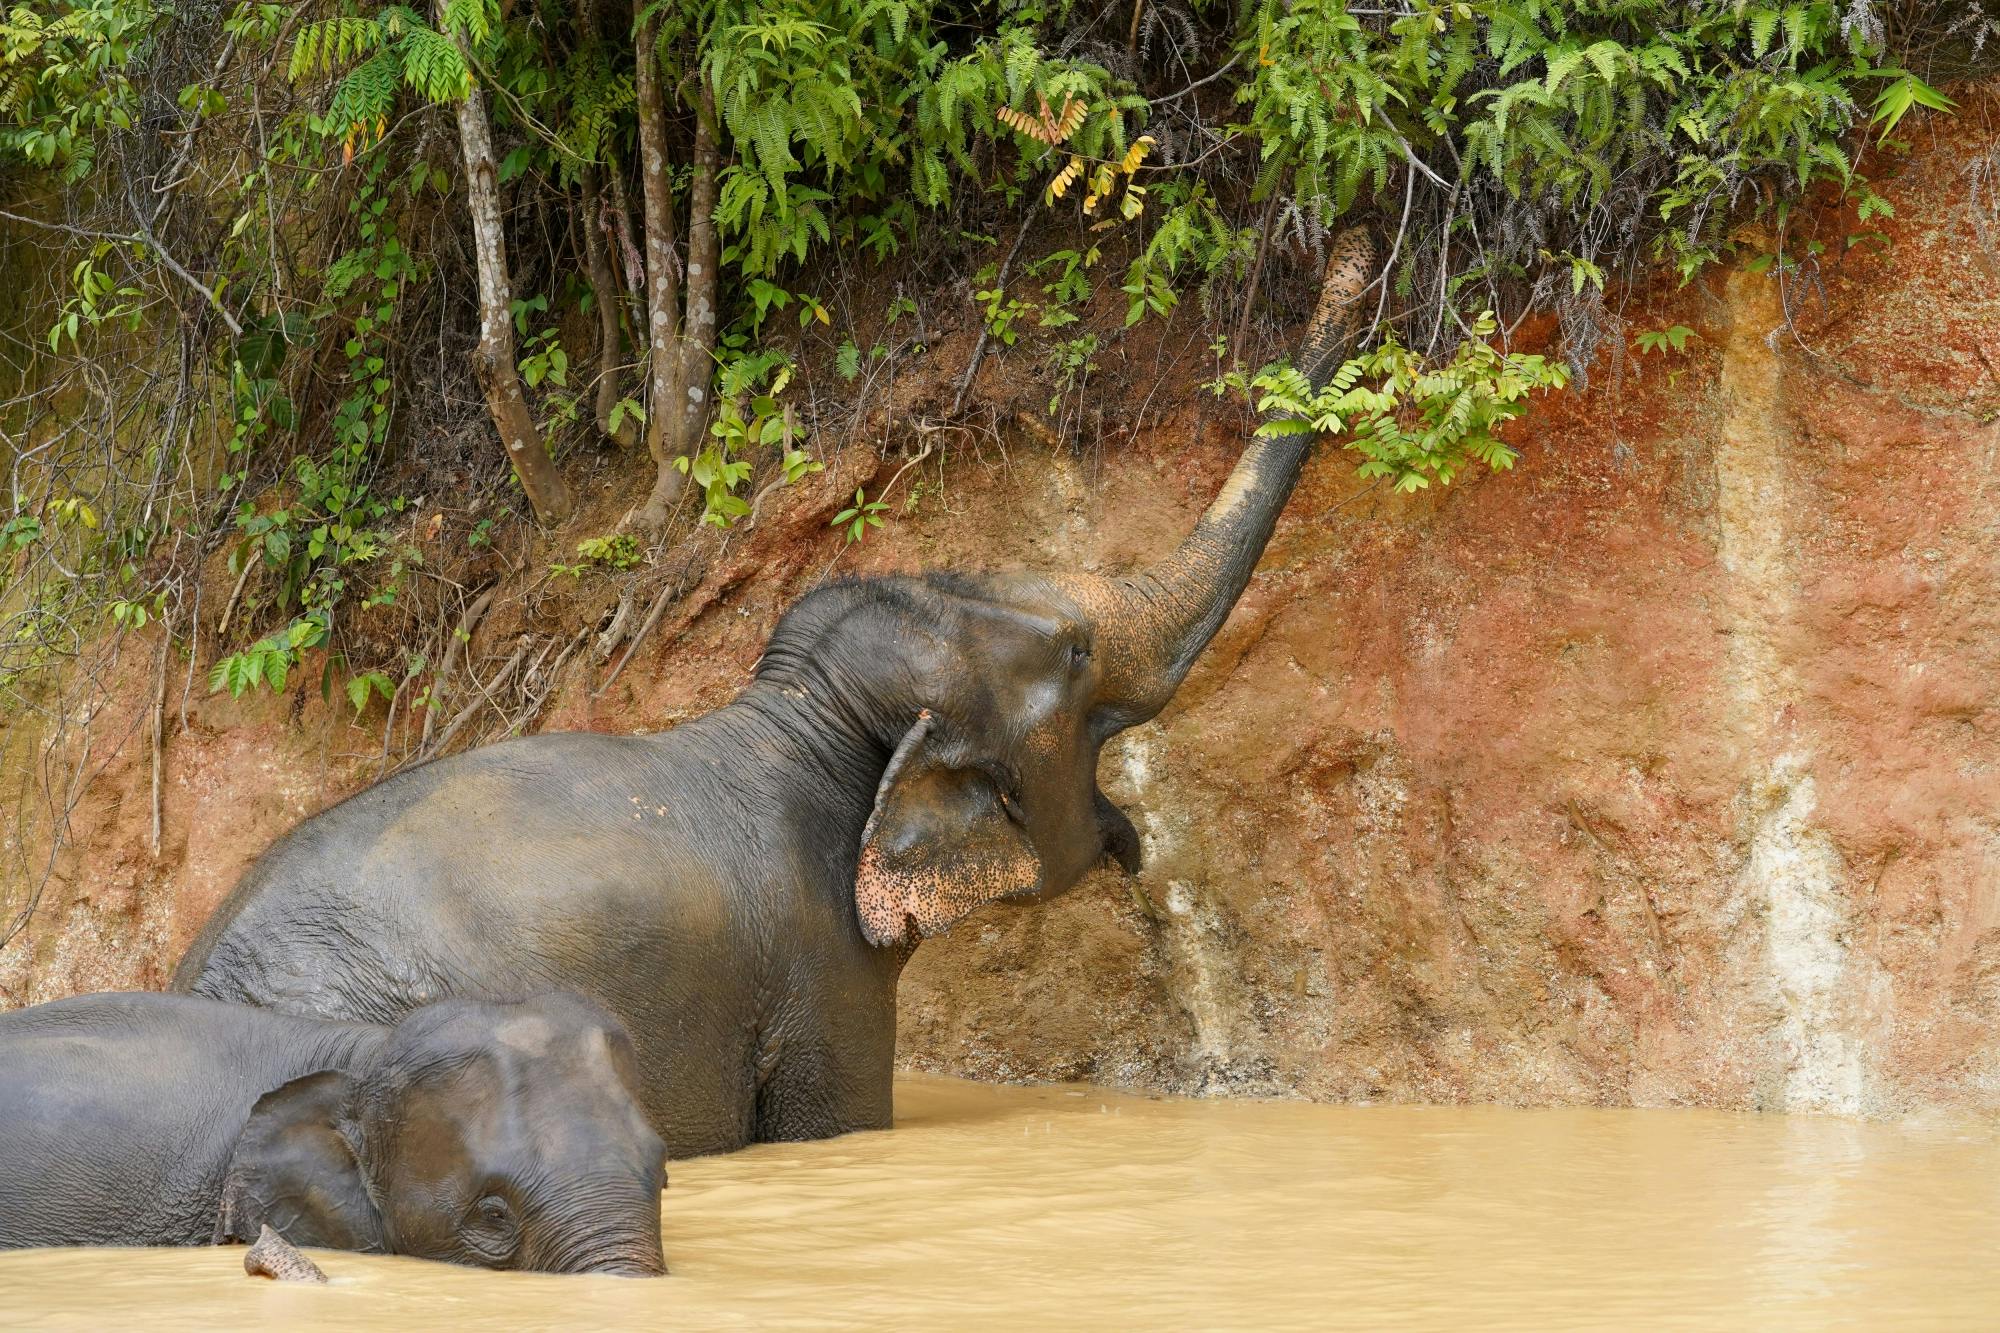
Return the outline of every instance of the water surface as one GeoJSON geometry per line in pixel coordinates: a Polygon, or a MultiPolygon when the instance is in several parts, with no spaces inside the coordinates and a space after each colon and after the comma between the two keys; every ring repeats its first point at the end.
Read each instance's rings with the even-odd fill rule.
{"type": "Polygon", "coordinates": [[[2000,1309],[2000,1131],[1961,1122],[1886,1124],[1688,1111],[1355,1108],[1245,1102],[1150,1100],[1079,1088],[996,1088],[935,1078],[899,1081],[896,1130],[673,1164],[663,1217],[671,1278],[655,1281],[493,1274],[405,1260],[314,1252],[334,1282],[323,1288],[283,1287],[242,1275],[242,1249],[0,1252],[0,1323],[11,1329],[334,1327],[368,1330],[638,1327],[876,1328],[1442,1326],[1543,1328],[1993,1326],[2000,1309]]]}

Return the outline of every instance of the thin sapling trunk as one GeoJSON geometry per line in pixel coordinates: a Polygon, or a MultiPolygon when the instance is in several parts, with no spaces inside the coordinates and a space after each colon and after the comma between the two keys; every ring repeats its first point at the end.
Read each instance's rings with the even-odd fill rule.
{"type": "MultiPolygon", "coordinates": [[[[480,336],[472,362],[494,424],[536,518],[545,523],[563,522],[573,510],[569,490],[549,455],[527,405],[519,373],[511,312],[511,292],[490,123],[481,90],[474,79],[457,105],[457,118],[467,179],[467,194],[479,279],[480,336]]],[[[435,13],[439,27],[450,32],[469,69],[473,63],[467,39],[447,21],[444,0],[439,0],[435,13]]]]}

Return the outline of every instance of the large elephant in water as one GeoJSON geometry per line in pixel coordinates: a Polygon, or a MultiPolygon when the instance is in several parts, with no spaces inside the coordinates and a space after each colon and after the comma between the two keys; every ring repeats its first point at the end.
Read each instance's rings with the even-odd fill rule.
{"type": "MultiPolygon", "coordinates": [[[[623,1020],[638,1049],[647,1109],[675,1157],[731,1149],[756,1141],[813,1138],[890,1124],[897,977],[915,945],[988,901],[1037,899],[1066,891],[1107,854],[1136,870],[1137,835],[1095,783],[1100,747],[1161,711],[1242,592],[1302,468],[1310,436],[1255,437],[1195,530],[1163,564],[1125,578],[1023,573],[876,578],[827,586],[802,599],[781,619],[747,688],[726,707],[655,737],[553,734],[494,744],[402,773],[302,823],[249,870],[182,960],[174,985],[210,997],[380,1022],[443,994],[512,995],[559,985],[586,992],[623,1020]]],[[[1374,251],[1358,229],[1340,238],[1297,364],[1317,384],[1338,366],[1374,251]]]]}
{"type": "Polygon", "coordinates": [[[393,1027],[331,1022],[178,995],[86,995],[0,1015],[0,1248],[64,1245],[197,1245],[256,1239],[267,1224],[297,1245],[401,1254],[491,1268],[662,1275],[659,1203],[665,1150],[634,1095],[636,1064],[628,1038],[603,1010],[573,995],[553,994],[510,1005],[455,998],[415,1009],[393,1027]]]}

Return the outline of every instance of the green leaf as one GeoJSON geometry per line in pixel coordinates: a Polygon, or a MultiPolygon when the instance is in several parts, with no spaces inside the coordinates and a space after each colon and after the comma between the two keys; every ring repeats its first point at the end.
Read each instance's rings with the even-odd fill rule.
{"type": "Polygon", "coordinates": [[[1912,108],[1918,106],[1948,114],[1956,109],[1956,103],[1931,87],[1913,74],[1902,70],[1874,71],[1879,75],[1892,77],[1892,81],[1876,99],[1871,122],[1881,127],[1878,141],[1885,140],[1912,108]]]}

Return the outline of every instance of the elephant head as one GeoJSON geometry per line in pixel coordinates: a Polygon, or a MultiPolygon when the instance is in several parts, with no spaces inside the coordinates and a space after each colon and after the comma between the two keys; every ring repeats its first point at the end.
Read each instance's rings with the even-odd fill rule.
{"type": "Polygon", "coordinates": [[[453,999],[414,1010],[392,1029],[372,1056],[350,1070],[328,1070],[292,1080],[260,1097],[235,1145],[225,1178],[216,1240],[253,1240],[266,1223],[297,1245],[392,1253],[491,1268],[654,1275],[664,1274],[658,1197],[664,1185],[664,1149],[633,1095],[637,1074],[629,1037],[603,1010],[571,994],[552,994],[513,1005],[453,999]]]}
{"type": "MultiPolygon", "coordinates": [[[[1095,779],[1099,749],[1113,734],[1151,719],[1163,708],[1241,594],[1301,471],[1312,436],[1280,434],[1255,437],[1191,535],[1161,564],[1131,576],[1003,574],[875,581],[849,596],[837,616],[890,607],[894,650],[881,653],[911,675],[917,711],[895,743],[862,838],[854,892],[862,932],[875,945],[904,944],[940,932],[985,901],[1042,899],[1066,891],[1107,854],[1129,870],[1138,869],[1139,841],[1131,823],[1100,791],[1095,779]]],[[[1316,387],[1339,366],[1373,262],[1373,244],[1358,227],[1340,236],[1297,365],[1316,387]]],[[[780,634],[766,654],[785,651],[780,634]]]]}

